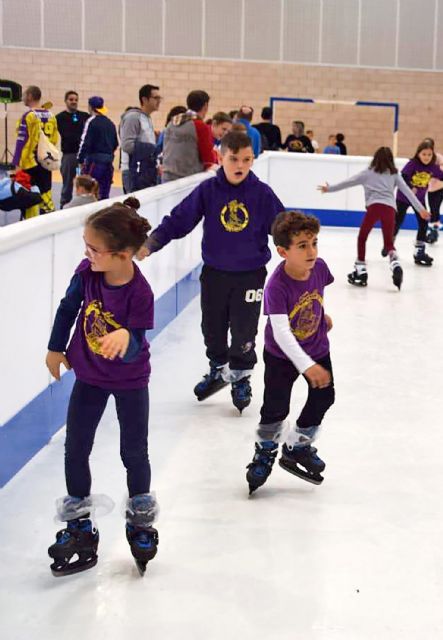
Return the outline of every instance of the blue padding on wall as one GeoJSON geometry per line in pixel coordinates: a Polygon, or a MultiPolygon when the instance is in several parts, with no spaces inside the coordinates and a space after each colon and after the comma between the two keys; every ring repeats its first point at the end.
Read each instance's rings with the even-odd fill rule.
{"type": "MultiPolygon", "coordinates": [[[[4,486],[11,478],[49,442],[51,438],[66,422],[66,411],[69,398],[75,378],[73,372],[69,371],[63,375],[60,382],[55,382],[50,385],[0,428],[0,488],[4,486]]],[[[150,342],[172,321],[199,292],[199,277],[201,269],[199,265],[173,286],[155,302],[155,329],[146,333],[150,342]]]]}
{"type": "MultiPolygon", "coordinates": [[[[287,207],[287,209],[294,209],[302,211],[306,213],[314,215],[319,219],[321,224],[326,226],[349,227],[359,227],[364,216],[365,212],[361,211],[338,210],[316,209],[306,208],[294,206],[295,207],[287,207]]],[[[406,215],[401,229],[417,229],[416,218],[414,212],[410,215],[406,215]]],[[[380,223],[376,223],[375,227],[380,227],[380,223]]]]}

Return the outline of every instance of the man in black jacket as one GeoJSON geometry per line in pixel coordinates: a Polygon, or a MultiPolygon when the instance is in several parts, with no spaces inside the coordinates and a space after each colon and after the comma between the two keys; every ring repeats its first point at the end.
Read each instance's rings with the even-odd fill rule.
{"type": "Polygon", "coordinates": [[[61,171],[63,182],[60,204],[61,208],[72,200],[73,182],[76,174],[77,162],[77,155],[79,150],[80,142],[84,126],[90,115],[86,112],[78,110],[78,103],[79,97],[77,92],[71,90],[66,92],[64,99],[66,109],[56,115],[57,124],[61,139],[61,148],[62,154],[61,171]]]}
{"type": "Polygon", "coordinates": [[[114,169],[113,167],[114,153],[118,146],[118,141],[116,128],[112,121],[105,114],[109,111],[104,105],[103,97],[94,96],[89,99],[88,104],[91,115],[84,128],[78,155],[78,161],[82,166],[82,174],[86,174],[96,179],[99,185],[99,200],[108,199],[112,182],[114,169]]]}

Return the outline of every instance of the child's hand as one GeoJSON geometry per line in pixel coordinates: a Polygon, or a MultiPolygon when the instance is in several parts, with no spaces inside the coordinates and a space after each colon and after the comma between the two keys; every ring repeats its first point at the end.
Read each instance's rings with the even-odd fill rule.
{"type": "Polygon", "coordinates": [[[327,331],[329,332],[333,327],[333,323],[332,319],[329,315],[325,314],[324,316],[327,327],[327,331]]]}
{"type": "Polygon", "coordinates": [[[317,190],[322,191],[320,192],[324,193],[328,192],[329,188],[329,184],[327,182],[323,185],[319,185],[317,188],[317,190]]]}
{"type": "Polygon", "coordinates": [[[419,214],[422,219],[427,220],[429,221],[431,217],[431,214],[425,209],[424,209],[420,211],[419,214]]]}
{"type": "Polygon", "coordinates": [[[71,367],[64,353],[60,352],[48,351],[46,358],[46,364],[51,374],[56,380],[60,380],[60,365],[63,364],[66,369],[70,371],[71,367]]]}
{"type": "Polygon", "coordinates": [[[106,359],[113,360],[117,356],[123,358],[128,348],[130,337],[129,331],[123,328],[112,332],[98,339],[98,341],[101,347],[101,355],[106,359]]]}
{"type": "Polygon", "coordinates": [[[140,261],[149,256],[151,252],[149,250],[144,244],[136,253],[135,256],[138,261],[140,261]]]}
{"type": "Polygon", "coordinates": [[[304,375],[308,380],[310,384],[313,388],[325,388],[330,385],[331,381],[331,376],[330,372],[317,363],[307,369],[304,373],[304,375]]]}

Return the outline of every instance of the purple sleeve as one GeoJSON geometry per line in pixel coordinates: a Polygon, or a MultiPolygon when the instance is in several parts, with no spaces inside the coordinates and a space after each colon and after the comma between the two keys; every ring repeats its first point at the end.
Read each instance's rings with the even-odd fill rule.
{"type": "Polygon", "coordinates": [[[158,251],[172,240],[182,238],[192,231],[202,219],[204,212],[203,190],[202,189],[205,183],[195,189],[180,203],[171,211],[171,214],[164,217],[161,223],[150,235],[147,241],[146,245],[151,252],[158,251]]]}
{"type": "Polygon", "coordinates": [[[284,285],[274,278],[266,287],[264,293],[264,315],[275,315],[288,314],[287,294],[284,285]]]}
{"type": "Polygon", "coordinates": [[[134,298],[130,308],[130,312],[128,317],[126,329],[130,330],[137,329],[152,329],[154,325],[154,298],[152,290],[148,283],[144,281],[144,286],[140,286],[134,294],[134,298]]]}
{"type": "Polygon", "coordinates": [[[14,156],[12,161],[14,165],[19,166],[23,149],[29,137],[28,133],[28,129],[26,121],[27,112],[22,116],[18,130],[15,151],[14,156]]]}

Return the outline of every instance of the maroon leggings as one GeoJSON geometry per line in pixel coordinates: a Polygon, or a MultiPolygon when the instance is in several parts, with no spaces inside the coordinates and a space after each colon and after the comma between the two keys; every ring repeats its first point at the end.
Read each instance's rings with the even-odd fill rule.
{"type": "Polygon", "coordinates": [[[395,218],[396,212],[394,208],[384,204],[376,203],[367,207],[367,211],[362,222],[359,233],[357,242],[358,248],[358,261],[365,261],[366,239],[374,226],[380,219],[382,230],[384,246],[388,254],[395,249],[393,241],[394,237],[395,218]]]}

